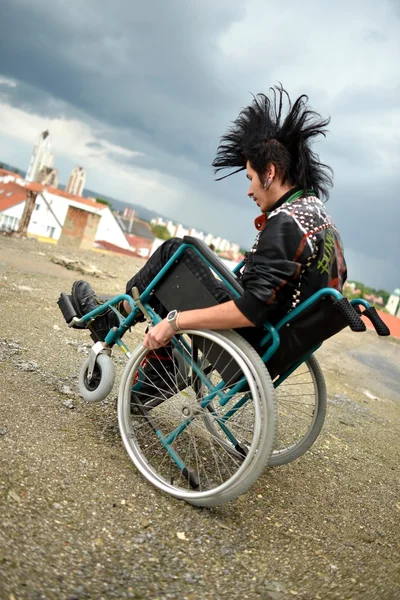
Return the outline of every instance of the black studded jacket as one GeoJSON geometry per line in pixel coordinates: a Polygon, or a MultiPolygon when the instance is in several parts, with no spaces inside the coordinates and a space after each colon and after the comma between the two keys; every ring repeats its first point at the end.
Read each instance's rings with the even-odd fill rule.
{"type": "Polygon", "coordinates": [[[252,249],[245,255],[245,263],[240,275],[245,294],[234,301],[241,312],[257,326],[261,326],[266,320],[275,323],[291,310],[323,287],[332,287],[341,291],[347,276],[347,269],[343,254],[343,248],[339,233],[324,204],[312,193],[306,194],[298,188],[293,188],[279,200],[268,214],[257,218],[255,223],[258,233],[252,249]]]}

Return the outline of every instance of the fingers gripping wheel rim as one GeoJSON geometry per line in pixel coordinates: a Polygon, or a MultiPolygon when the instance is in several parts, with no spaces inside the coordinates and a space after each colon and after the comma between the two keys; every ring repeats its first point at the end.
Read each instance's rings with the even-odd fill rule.
{"type": "Polygon", "coordinates": [[[265,433],[264,424],[268,422],[269,415],[264,397],[260,393],[251,370],[241,356],[227,341],[223,335],[208,331],[185,331],[180,334],[179,352],[188,366],[186,373],[174,366],[165,369],[165,363],[160,363],[158,381],[163,378],[165,383],[159,390],[153,389],[153,397],[149,398],[151,383],[147,381],[146,396],[135,392],[131,397],[133,376],[148,350],[141,346],[134,352],[125,370],[121,383],[118,405],[118,416],[122,439],[130,457],[142,474],[154,485],[163,491],[197,505],[211,506],[233,499],[248,489],[258,475],[253,467],[256,462],[267,464],[273,441],[267,446],[260,443],[265,433]],[[217,436],[205,426],[205,417],[210,415],[207,405],[211,400],[218,405],[218,414],[214,418],[221,433],[217,436]],[[228,438],[231,444],[247,449],[239,456],[233,456],[220,441],[228,438]],[[199,395],[199,378],[205,391],[199,395]],[[178,376],[181,383],[177,386],[178,376]]]}
{"type": "Polygon", "coordinates": [[[89,358],[86,359],[82,366],[79,376],[79,391],[84,400],[88,402],[98,402],[106,398],[113,388],[115,377],[115,368],[111,357],[105,354],[99,354],[96,359],[96,363],[93,372],[92,379],[88,379],[89,358]]]}

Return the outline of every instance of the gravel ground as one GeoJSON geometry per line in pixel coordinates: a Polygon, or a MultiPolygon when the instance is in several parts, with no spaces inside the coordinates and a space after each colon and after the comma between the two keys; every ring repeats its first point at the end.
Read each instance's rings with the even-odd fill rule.
{"type": "MultiPolygon", "coordinates": [[[[78,259],[104,272],[87,278],[98,292],[120,292],[141,261],[104,253],[71,251],[32,240],[0,236],[0,391],[0,462],[1,466],[0,599],[108,600],[112,598],[165,599],[241,598],[270,600],[359,599],[391,600],[400,597],[399,514],[400,345],[391,339],[379,339],[372,331],[361,334],[343,332],[325,344],[318,354],[327,379],[330,400],[326,424],[317,442],[303,458],[285,467],[266,470],[250,491],[235,502],[212,509],[197,509],[161,494],[143,479],[129,460],[119,436],[115,406],[117,384],[108,400],[98,405],[86,405],[77,394],[77,374],[90,346],[87,333],[67,329],[56,305],[59,291],[69,291],[72,281],[83,276],[51,261],[52,255],[78,259]]],[[[128,344],[133,347],[144,331],[139,326],[131,335],[128,344]]],[[[119,373],[125,361],[121,354],[118,363],[119,373]]]]}

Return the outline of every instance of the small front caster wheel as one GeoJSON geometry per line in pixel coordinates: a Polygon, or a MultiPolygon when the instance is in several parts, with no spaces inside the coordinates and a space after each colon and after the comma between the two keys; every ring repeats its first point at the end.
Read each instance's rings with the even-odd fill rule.
{"type": "Polygon", "coordinates": [[[90,380],[88,379],[89,357],[83,364],[79,376],[79,391],[84,400],[88,402],[97,402],[106,398],[113,388],[115,377],[115,368],[111,357],[106,354],[99,354],[96,359],[96,363],[90,380]]]}

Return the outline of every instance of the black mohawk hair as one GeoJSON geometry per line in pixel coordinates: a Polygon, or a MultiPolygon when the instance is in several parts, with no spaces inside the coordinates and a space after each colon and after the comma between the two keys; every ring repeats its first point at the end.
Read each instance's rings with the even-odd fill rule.
{"type": "Polygon", "coordinates": [[[324,119],[319,114],[308,107],[308,96],[302,95],[292,104],[289,94],[282,86],[278,85],[270,88],[272,98],[260,93],[253,97],[252,103],[241,111],[226,134],[221,139],[213,165],[215,175],[224,169],[235,169],[234,171],[216,179],[220,180],[245,169],[248,160],[262,181],[268,164],[273,163],[283,183],[287,182],[299,186],[306,191],[313,190],[322,199],[328,199],[333,173],[331,168],[320,162],[318,155],[312,151],[310,145],[314,138],[320,135],[325,137],[330,118],[324,119]],[[288,110],[284,115],[284,106],[287,102],[288,110]]]}

